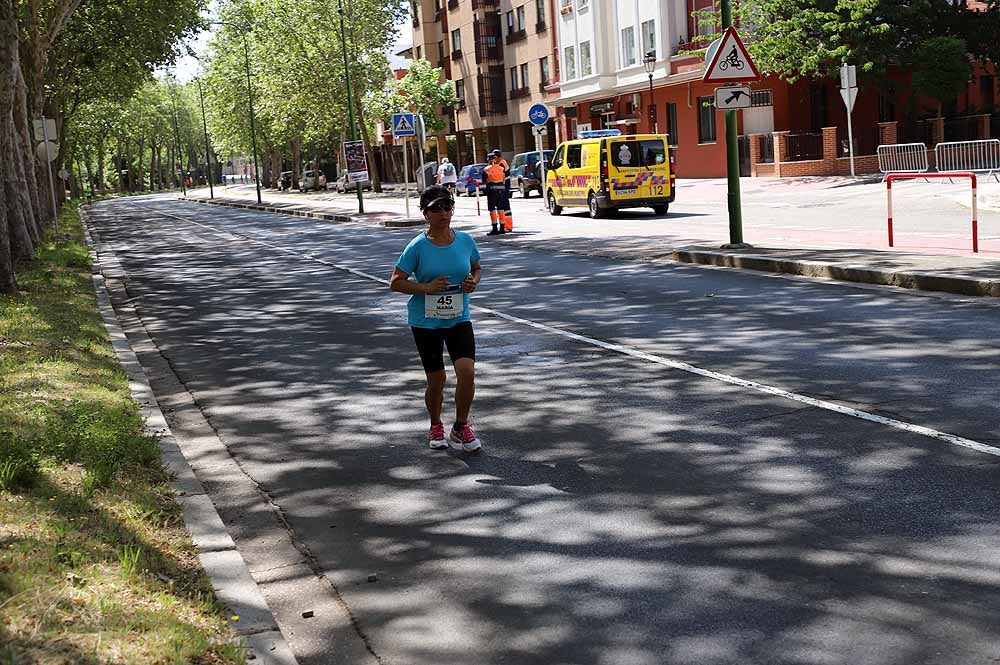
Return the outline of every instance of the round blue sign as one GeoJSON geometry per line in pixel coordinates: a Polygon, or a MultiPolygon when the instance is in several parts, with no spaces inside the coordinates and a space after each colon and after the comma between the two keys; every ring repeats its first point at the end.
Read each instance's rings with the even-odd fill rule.
{"type": "Polygon", "coordinates": [[[549,118],[549,113],[547,108],[541,104],[533,104],[528,111],[528,116],[531,123],[535,125],[542,125],[546,123],[549,118]]]}

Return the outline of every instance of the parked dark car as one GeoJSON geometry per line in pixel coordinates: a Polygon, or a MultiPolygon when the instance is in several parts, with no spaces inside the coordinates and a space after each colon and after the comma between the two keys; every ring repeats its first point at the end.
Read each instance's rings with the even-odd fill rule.
{"type": "Polygon", "coordinates": [[[291,189],[293,185],[293,171],[284,171],[286,172],[281,172],[278,181],[278,186],[279,190],[284,191],[291,189]]]}
{"type": "MultiPolygon", "coordinates": [[[[512,190],[518,190],[523,198],[528,198],[531,191],[536,191],[542,196],[541,177],[541,170],[538,166],[539,153],[537,151],[515,154],[509,172],[510,186],[512,190]]],[[[543,154],[546,161],[550,161],[555,153],[551,150],[544,150],[543,154]]]]}
{"type": "Polygon", "coordinates": [[[474,197],[477,187],[482,194],[485,194],[485,185],[483,179],[483,170],[487,165],[484,163],[479,163],[464,166],[461,170],[458,177],[456,189],[459,196],[463,194],[474,197]]]}

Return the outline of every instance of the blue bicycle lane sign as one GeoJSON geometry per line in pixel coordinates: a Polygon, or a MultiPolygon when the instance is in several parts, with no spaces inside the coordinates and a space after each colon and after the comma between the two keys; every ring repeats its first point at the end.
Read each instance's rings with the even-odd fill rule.
{"type": "Polygon", "coordinates": [[[533,104],[528,111],[528,117],[531,123],[535,125],[542,125],[546,123],[549,118],[549,111],[543,104],[533,104]]]}

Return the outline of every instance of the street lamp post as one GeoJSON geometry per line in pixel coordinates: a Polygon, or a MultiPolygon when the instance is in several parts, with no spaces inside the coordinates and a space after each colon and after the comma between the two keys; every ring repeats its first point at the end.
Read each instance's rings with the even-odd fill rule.
{"type": "Polygon", "coordinates": [[[651,50],[647,52],[643,58],[643,65],[649,80],[649,90],[650,100],[649,105],[650,125],[654,133],[658,133],[657,121],[655,104],[653,100],[653,76],[656,60],[656,52],[651,50]]]}
{"type": "Polygon", "coordinates": [[[200,77],[196,81],[198,86],[200,103],[203,120],[203,127],[206,146],[206,169],[207,179],[210,189],[210,198],[214,199],[213,177],[211,163],[211,152],[207,128],[207,121],[205,111],[203,92],[200,77]]]}
{"type": "MultiPolygon", "coordinates": [[[[177,116],[176,101],[176,91],[175,85],[171,87],[171,98],[173,121],[175,133],[176,156],[180,163],[181,170],[180,179],[183,194],[186,198],[186,186],[184,168],[184,161],[181,155],[181,148],[177,116]]],[[[131,174],[130,176],[130,185],[131,183],[131,174]]]]}
{"type": "Polygon", "coordinates": [[[212,23],[218,25],[227,25],[236,29],[241,33],[243,40],[245,60],[245,68],[248,92],[248,99],[254,166],[254,177],[256,184],[256,193],[258,205],[262,203],[260,187],[259,160],[256,139],[255,120],[249,59],[249,52],[247,34],[249,27],[225,21],[213,21],[212,23]]]}
{"type": "MultiPolygon", "coordinates": [[[[340,0],[338,9],[340,21],[340,27],[343,57],[347,90],[347,100],[352,141],[357,140],[357,132],[355,124],[353,108],[351,80],[348,62],[346,41],[344,25],[344,19],[343,0],[340,0]]],[[[364,214],[364,208],[361,182],[358,182],[356,187],[359,210],[359,214],[364,214]]]]}
{"type": "Polygon", "coordinates": [[[256,186],[256,193],[258,204],[262,203],[260,187],[259,159],[256,138],[252,90],[250,72],[248,42],[245,30],[243,36],[245,60],[245,64],[248,92],[248,101],[250,117],[252,145],[254,156],[254,170],[256,186]]]}

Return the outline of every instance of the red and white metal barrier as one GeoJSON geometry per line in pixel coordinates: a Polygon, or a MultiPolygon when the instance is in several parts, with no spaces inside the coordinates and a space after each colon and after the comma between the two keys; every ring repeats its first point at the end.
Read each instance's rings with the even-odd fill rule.
{"type": "Polygon", "coordinates": [[[977,183],[977,174],[970,172],[949,172],[947,173],[891,173],[886,176],[888,212],[888,243],[890,247],[894,246],[893,229],[892,184],[894,180],[932,178],[969,178],[971,182],[972,198],[972,240],[973,252],[978,252],[978,220],[977,183]]]}

